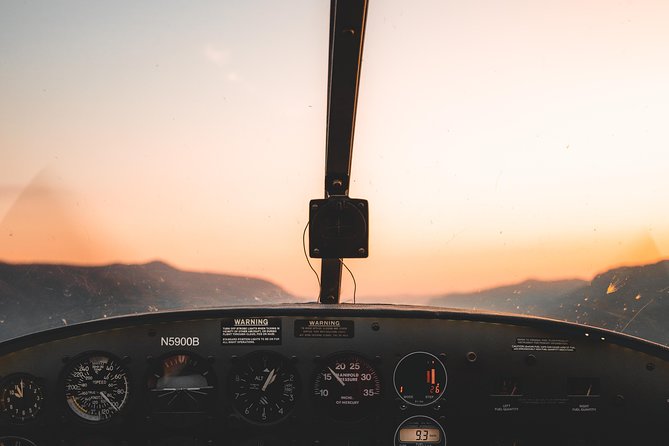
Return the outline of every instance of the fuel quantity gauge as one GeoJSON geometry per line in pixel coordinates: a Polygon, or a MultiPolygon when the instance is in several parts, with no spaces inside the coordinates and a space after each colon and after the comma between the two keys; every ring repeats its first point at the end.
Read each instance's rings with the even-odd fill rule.
{"type": "Polygon", "coordinates": [[[43,402],[43,392],[41,387],[32,376],[25,374],[17,374],[7,377],[0,386],[0,413],[8,418],[12,423],[25,423],[34,420],[41,411],[43,402]]]}
{"type": "Polygon", "coordinates": [[[413,352],[403,357],[396,366],[393,377],[395,389],[400,398],[408,404],[416,406],[426,406],[432,404],[442,397],[447,384],[447,375],[445,366],[435,355],[425,352],[413,352]]]}

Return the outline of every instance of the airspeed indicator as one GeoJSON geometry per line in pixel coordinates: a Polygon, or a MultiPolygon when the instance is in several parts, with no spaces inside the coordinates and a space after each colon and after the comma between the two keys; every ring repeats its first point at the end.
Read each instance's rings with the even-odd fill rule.
{"type": "Polygon", "coordinates": [[[97,423],[109,420],[124,410],[128,400],[129,392],[129,381],[127,371],[120,361],[107,354],[94,353],[75,360],[67,368],[64,379],[65,395],[67,404],[75,415],[86,421],[97,423]]]}

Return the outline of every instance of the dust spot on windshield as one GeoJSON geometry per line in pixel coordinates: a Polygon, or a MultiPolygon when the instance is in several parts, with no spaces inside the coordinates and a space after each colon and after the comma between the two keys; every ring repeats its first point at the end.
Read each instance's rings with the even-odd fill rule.
{"type": "Polygon", "coordinates": [[[615,276],[614,276],[607,288],[606,293],[607,295],[612,294],[618,291],[624,285],[624,281],[615,276]]]}

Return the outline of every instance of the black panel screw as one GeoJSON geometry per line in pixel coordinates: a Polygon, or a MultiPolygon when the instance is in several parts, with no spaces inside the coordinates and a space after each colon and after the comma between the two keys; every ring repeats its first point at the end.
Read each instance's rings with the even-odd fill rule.
{"type": "Polygon", "coordinates": [[[466,358],[468,362],[473,363],[477,361],[477,355],[475,352],[471,351],[466,354],[466,358]]]}
{"type": "Polygon", "coordinates": [[[646,369],[649,371],[653,371],[655,368],[655,364],[651,362],[652,363],[647,363],[646,365],[646,369]]]}
{"type": "Polygon", "coordinates": [[[372,330],[375,331],[379,331],[380,329],[380,324],[377,322],[373,322],[371,325],[372,330]]]}

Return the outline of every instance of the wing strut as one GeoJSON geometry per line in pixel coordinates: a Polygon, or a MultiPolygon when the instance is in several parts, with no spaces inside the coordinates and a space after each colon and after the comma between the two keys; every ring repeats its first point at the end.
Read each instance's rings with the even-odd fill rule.
{"type": "Polygon", "coordinates": [[[367,257],[367,201],[348,199],[355,123],[368,0],[331,0],[328,83],[325,183],[325,200],[313,200],[310,204],[310,256],[322,258],[319,303],[339,304],[341,287],[342,268],[341,257],[367,257]],[[359,229],[363,219],[365,235],[362,241],[359,229]],[[315,224],[319,217],[317,209],[321,209],[320,225],[315,224]],[[352,246],[341,247],[348,244],[352,246]]]}

